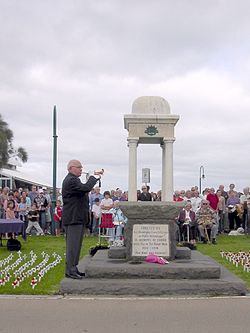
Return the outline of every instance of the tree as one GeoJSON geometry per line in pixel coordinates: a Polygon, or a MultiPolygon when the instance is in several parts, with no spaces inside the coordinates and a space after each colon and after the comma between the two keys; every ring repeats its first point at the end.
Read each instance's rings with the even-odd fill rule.
{"type": "Polygon", "coordinates": [[[16,154],[22,161],[23,162],[27,162],[28,158],[28,154],[27,153],[23,147],[19,147],[16,151],[13,147],[12,143],[13,137],[13,133],[9,128],[7,123],[5,122],[0,113],[0,168],[1,168],[7,165],[10,155],[16,154]]]}
{"type": "Polygon", "coordinates": [[[0,168],[7,164],[9,157],[9,145],[11,144],[13,137],[13,132],[8,128],[8,124],[3,120],[1,114],[0,115],[0,168]]]}
{"type": "Polygon", "coordinates": [[[27,153],[23,147],[19,147],[17,150],[18,156],[19,156],[23,163],[27,162],[28,158],[28,154],[27,153]]]}

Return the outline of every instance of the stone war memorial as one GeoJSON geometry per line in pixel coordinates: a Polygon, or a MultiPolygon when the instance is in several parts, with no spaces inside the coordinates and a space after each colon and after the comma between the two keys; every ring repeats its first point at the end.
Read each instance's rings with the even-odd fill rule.
{"type": "Polygon", "coordinates": [[[172,202],[173,190],[173,145],[175,140],[174,128],[179,119],[178,115],[171,114],[169,104],[164,98],[156,96],[144,96],[136,99],[133,104],[131,113],[124,115],[124,126],[128,133],[129,164],[128,169],[128,202],[120,202],[120,207],[128,219],[124,233],[124,247],[112,247],[102,250],[98,250],[94,256],[86,256],[80,263],[79,271],[85,271],[85,278],[81,280],[63,279],[59,291],[64,294],[107,295],[163,296],[182,295],[204,295],[208,296],[223,295],[245,295],[247,290],[246,284],[210,258],[188,248],[176,246],[176,228],[175,219],[184,205],[180,202],[172,202]],[[137,148],[139,144],[158,144],[162,152],[162,163],[161,167],[162,173],[162,202],[155,202],[137,201],[137,148]],[[146,262],[145,258],[151,254],[165,258],[169,262],[163,265],[155,263],[146,262]]]}

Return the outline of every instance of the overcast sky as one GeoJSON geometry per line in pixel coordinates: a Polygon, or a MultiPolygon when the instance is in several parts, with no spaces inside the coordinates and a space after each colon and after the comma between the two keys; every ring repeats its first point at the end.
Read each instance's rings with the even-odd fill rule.
{"type": "MultiPolygon", "coordinates": [[[[58,127],[58,187],[65,175],[67,162],[73,158],[81,159],[86,170],[104,167],[103,189],[121,188],[126,191],[128,184],[128,161],[127,132],[124,128],[123,114],[129,114],[134,100],[140,96],[162,96],[170,103],[171,113],[179,115],[180,119],[175,128],[174,159],[174,189],[186,189],[199,184],[200,166],[204,166],[205,172],[204,186],[217,186],[223,183],[227,189],[230,182],[235,183],[238,190],[250,184],[249,124],[250,118],[250,2],[246,0],[122,0],[0,0],[0,78],[0,113],[14,133],[14,146],[24,146],[29,155],[29,161],[21,169],[37,180],[52,185],[52,118],[53,106],[57,105],[58,127]]],[[[161,186],[161,148],[157,145],[140,145],[138,149],[138,189],[141,185],[141,169],[147,167],[151,169],[151,189],[157,191],[161,186]]]]}

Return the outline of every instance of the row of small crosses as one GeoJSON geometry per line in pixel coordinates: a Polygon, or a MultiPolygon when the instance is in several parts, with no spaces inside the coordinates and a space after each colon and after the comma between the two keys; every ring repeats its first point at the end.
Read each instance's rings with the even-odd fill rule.
{"type": "Polygon", "coordinates": [[[238,252],[230,252],[220,251],[221,257],[224,258],[233,264],[237,267],[240,265],[243,266],[243,270],[247,272],[250,272],[250,252],[245,252],[241,250],[238,252]]]}
{"type": "Polygon", "coordinates": [[[27,255],[22,256],[22,252],[18,250],[18,257],[16,261],[10,264],[10,262],[14,260],[14,256],[11,254],[6,258],[0,261],[0,268],[2,269],[0,272],[0,286],[3,286],[10,281],[11,276],[11,270],[15,278],[12,284],[13,288],[19,287],[21,283],[24,279],[33,275],[30,285],[34,289],[36,285],[40,282],[43,276],[51,269],[58,265],[62,260],[61,256],[54,252],[52,255],[55,261],[48,263],[50,256],[43,251],[41,255],[43,259],[40,263],[33,267],[32,267],[35,263],[37,259],[37,255],[32,251],[30,251],[30,260],[26,261],[27,255]],[[25,260],[25,264],[21,265],[25,260]],[[36,272],[38,276],[34,276],[36,272]]]}

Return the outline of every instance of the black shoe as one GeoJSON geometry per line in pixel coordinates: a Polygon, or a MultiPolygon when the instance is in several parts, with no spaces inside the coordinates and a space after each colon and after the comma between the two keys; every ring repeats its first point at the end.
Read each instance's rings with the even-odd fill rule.
{"type": "Polygon", "coordinates": [[[212,239],[212,244],[216,245],[217,243],[215,238],[212,239]]]}
{"type": "Polygon", "coordinates": [[[77,269],[76,273],[82,277],[86,276],[85,275],[85,273],[83,272],[81,272],[77,269]]]}
{"type": "Polygon", "coordinates": [[[80,274],[75,273],[67,274],[66,272],[65,276],[66,278],[77,279],[82,279],[82,276],[78,275],[80,274]]]}

